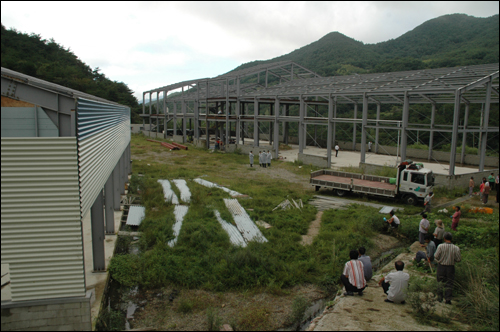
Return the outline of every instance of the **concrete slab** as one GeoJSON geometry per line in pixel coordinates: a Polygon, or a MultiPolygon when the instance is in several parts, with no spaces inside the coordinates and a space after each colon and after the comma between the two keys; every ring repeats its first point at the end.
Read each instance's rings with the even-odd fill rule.
{"type": "MultiPolygon", "coordinates": [[[[360,162],[360,152],[354,151],[343,151],[339,151],[338,158],[333,153],[332,158],[332,169],[343,167],[358,167],[360,162]]],[[[392,156],[372,153],[366,153],[365,162],[370,164],[391,166],[395,166],[397,162],[396,156],[392,156]]],[[[423,161],[425,168],[429,168],[435,173],[448,175],[449,171],[449,163],[423,161]]],[[[288,145],[293,148],[290,150],[283,150],[279,152],[279,156],[284,158],[284,161],[294,162],[298,157],[298,145],[288,145]]],[[[304,154],[312,155],[316,156],[327,157],[327,149],[309,146],[303,150],[304,154]]],[[[472,173],[478,171],[478,167],[467,167],[455,166],[455,174],[463,174],[472,173]]]]}

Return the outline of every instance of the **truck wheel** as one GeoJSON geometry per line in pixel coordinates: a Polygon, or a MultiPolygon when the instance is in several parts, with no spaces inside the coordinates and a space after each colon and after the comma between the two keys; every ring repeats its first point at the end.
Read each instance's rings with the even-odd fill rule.
{"type": "Polygon", "coordinates": [[[337,196],[341,197],[346,196],[347,192],[344,190],[337,189],[336,192],[337,196]]]}
{"type": "Polygon", "coordinates": [[[404,198],[406,204],[409,205],[416,205],[417,201],[417,197],[414,195],[409,195],[404,198]]]}

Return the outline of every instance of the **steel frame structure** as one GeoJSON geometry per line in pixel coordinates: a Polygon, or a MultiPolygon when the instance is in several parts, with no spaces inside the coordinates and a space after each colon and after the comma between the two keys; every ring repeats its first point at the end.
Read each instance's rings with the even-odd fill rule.
{"type": "Polygon", "coordinates": [[[367,129],[376,129],[375,152],[378,147],[379,129],[399,130],[401,135],[401,159],[405,160],[409,131],[430,131],[429,159],[432,153],[434,132],[452,132],[449,175],[454,175],[456,159],[455,151],[459,143],[459,134],[463,134],[461,160],[464,161],[466,137],[467,133],[481,133],[482,141],[480,154],[479,171],[483,171],[488,133],[499,132],[499,127],[489,127],[490,104],[499,102],[499,63],[494,64],[358,75],[323,77],[291,61],[268,63],[214,77],[182,82],[143,92],[143,125],[147,119],[156,118],[157,130],[159,119],[163,119],[165,129],[169,120],[174,122],[174,135],[177,131],[177,120],[182,119],[182,140],[186,141],[187,121],[194,120],[194,139],[201,138],[201,122],[205,121],[206,142],[209,148],[209,127],[211,122],[216,122],[216,129],[221,123],[225,128],[225,144],[230,143],[230,126],[235,123],[235,137],[243,139],[241,124],[250,122],[254,124],[254,147],[259,146],[259,122],[270,122],[274,127],[269,136],[274,136],[273,149],[277,157],[279,149],[279,124],[283,123],[283,137],[287,140],[287,122],[297,122],[299,129],[299,153],[303,153],[306,142],[306,125],[324,125],[328,126],[327,151],[328,168],[331,166],[332,145],[335,140],[335,123],[353,123],[353,147],[356,143],[356,124],[361,124],[361,153],[360,162],[365,162],[367,129]],[[431,123],[427,126],[417,127],[409,122],[410,104],[430,104],[432,108],[431,123]],[[447,127],[437,127],[434,123],[436,104],[454,104],[453,123],[447,127]],[[469,104],[484,103],[483,127],[468,127],[469,104]],[[382,104],[402,104],[402,120],[380,120],[380,108],[382,104]],[[354,118],[338,118],[336,110],[338,104],[351,104],[354,108],[354,118]],[[308,107],[328,106],[328,117],[312,117],[308,112],[308,107]],[[369,105],[377,105],[377,119],[368,119],[368,109],[369,105]],[[290,105],[299,105],[299,116],[289,116],[288,110],[290,105]],[[260,114],[259,109],[262,104],[270,105],[270,115],[260,114]],[[156,93],[156,114],[152,109],[152,95],[156,93]],[[460,106],[465,104],[465,113],[461,126],[460,106]],[[149,105],[147,114],[145,97],[149,93],[149,105]],[[361,108],[361,118],[357,118],[358,108],[361,108]],[[253,105],[253,115],[249,110],[249,105],[253,105]],[[167,95],[176,89],[179,93],[167,95]],[[162,101],[160,106],[160,93],[162,101]]]}

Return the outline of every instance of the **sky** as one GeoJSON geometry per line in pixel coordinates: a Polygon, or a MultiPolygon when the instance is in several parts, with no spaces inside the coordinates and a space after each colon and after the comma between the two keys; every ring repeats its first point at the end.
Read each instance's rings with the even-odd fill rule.
{"type": "Polygon", "coordinates": [[[1,1],[1,22],[7,29],[14,28],[19,32],[40,34],[45,40],[53,39],[93,69],[97,67],[111,80],[126,83],[139,101],[142,101],[142,92],[175,83],[200,78],[214,77],[227,72],[246,62],[257,60],[265,60],[286,54],[311,43],[331,32],[336,31],[369,45],[396,38],[429,20],[447,14],[462,13],[477,17],[489,17],[499,13],[499,1],[396,1],[264,2],[117,2],[41,2],[1,1]]]}

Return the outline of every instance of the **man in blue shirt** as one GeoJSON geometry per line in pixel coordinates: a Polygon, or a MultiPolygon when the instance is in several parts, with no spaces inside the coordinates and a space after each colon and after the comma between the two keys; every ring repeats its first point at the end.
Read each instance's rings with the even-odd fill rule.
{"type": "Polygon", "coordinates": [[[368,282],[372,277],[373,272],[372,269],[371,257],[365,255],[366,251],[364,247],[360,247],[358,250],[359,255],[358,260],[362,262],[363,263],[365,280],[368,282]]]}

